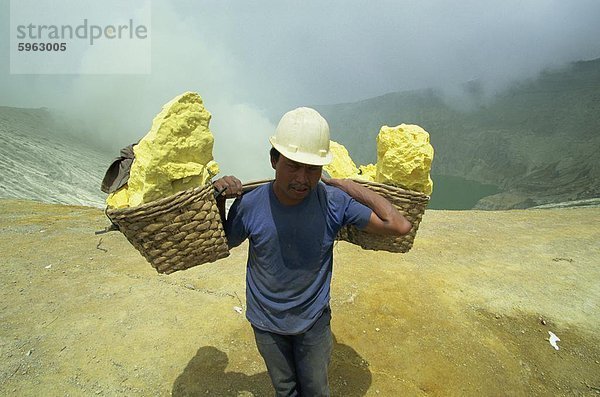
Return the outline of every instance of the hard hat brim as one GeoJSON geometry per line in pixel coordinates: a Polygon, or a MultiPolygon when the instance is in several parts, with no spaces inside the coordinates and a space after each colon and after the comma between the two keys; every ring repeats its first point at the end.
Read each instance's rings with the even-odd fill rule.
{"type": "Polygon", "coordinates": [[[315,154],[298,151],[293,151],[286,147],[275,142],[274,135],[268,139],[272,146],[280,153],[287,158],[299,163],[311,165],[322,166],[329,164],[333,158],[331,151],[322,156],[315,154]]]}

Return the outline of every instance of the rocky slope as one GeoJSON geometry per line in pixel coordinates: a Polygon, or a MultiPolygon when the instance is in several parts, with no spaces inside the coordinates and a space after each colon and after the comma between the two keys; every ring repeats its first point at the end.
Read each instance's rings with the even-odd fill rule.
{"type": "Polygon", "coordinates": [[[6,107],[0,107],[0,172],[0,197],[11,198],[26,198],[51,203],[74,204],[103,207],[105,195],[100,191],[100,183],[106,169],[112,159],[111,155],[95,149],[80,139],[74,126],[58,121],[47,109],[26,109],[6,107]]]}
{"type": "Polygon", "coordinates": [[[525,208],[543,204],[600,197],[600,59],[575,63],[560,70],[544,72],[535,80],[521,82],[487,102],[481,101],[474,109],[467,111],[449,106],[443,99],[441,94],[431,90],[390,94],[354,103],[317,107],[330,122],[333,138],[346,145],[352,156],[360,163],[372,162],[375,158],[375,138],[381,125],[396,125],[402,123],[419,124],[430,132],[433,145],[436,150],[432,173],[439,175],[459,176],[467,179],[500,187],[503,192],[480,201],[476,208],[525,208]]]}

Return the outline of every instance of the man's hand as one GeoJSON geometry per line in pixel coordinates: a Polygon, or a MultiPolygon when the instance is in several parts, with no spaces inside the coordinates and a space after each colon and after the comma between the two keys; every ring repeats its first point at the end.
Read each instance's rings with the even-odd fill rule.
{"type": "Polygon", "coordinates": [[[241,196],[242,192],[242,184],[239,179],[233,176],[225,176],[221,178],[214,181],[213,184],[214,187],[217,192],[221,192],[217,199],[221,199],[234,198],[241,196]]]}
{"type": "Polygon", "coordinates": [[[234,198],[238,197],[242,195],[242,184],[239,179],[233,176],[226,176],[213,181],[213,186],[216,192],[220,193],[216,198],[216,202],[222,222],[225,224],[226,216],[225,202],[227,198],[234,198]]]}

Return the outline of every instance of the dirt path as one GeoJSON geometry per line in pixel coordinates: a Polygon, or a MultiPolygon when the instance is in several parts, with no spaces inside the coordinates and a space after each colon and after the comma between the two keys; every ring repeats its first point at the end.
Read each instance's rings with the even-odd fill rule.
{"type": "MultiPolygon", "coordinates": [[[[409,254],[374,253],[340,241],[336,246],[332,301],[335,344],[330,376],[333,396],[528,396],[535,395],[600,396],[600,208],[493,212],[463,212],[427,211],[413,249],[409,254]],[[561,339],[558,352],[549,344],[549,330],[561,339]]],[[[250,326],[235,307],[245,307],[244,286],[245,245],[234,250],[230,258],[170,275],[158,275],[118,232],[96,237],[93,232],[107,225],[103,214],[98,209],[41,204],[27,201],[0,200],[0,377],[0,395],[53,396],[121,395],[160,396],[266,396],[272,394],[265,368],[255,348],[250,326]]]]}

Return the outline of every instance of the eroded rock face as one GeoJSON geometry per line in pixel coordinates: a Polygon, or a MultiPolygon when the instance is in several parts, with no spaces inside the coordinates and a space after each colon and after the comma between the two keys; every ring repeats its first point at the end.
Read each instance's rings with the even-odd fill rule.
{"type": "Polygon", "coordinates": [[[433,189],[433,183],[429,175],[434,152],[429,140],[429,134],[423,129],[416,125],[401,124],[395,127],[382,126],[377,138],[377,163],[376,182],[400,186],[430,195],[433,189]]]}
{"type": "Polygon", "coordinates": [[[218,173],[218,166],[212,155],[214,139],[209,127],[211,115],[204,107],[201,97],[197,93],[187,92],[178,96],[163,106],[162,111],[155,117],[150,132],[134,147],[135,159],[131,168],[127,191],[118,191],[107,199],[107,204],[117,207],[127,206],[131,207],[159,199],[189,188],[204,185],[210,178],[218,173]]]}
{"type": "Polygon", "coordinates": [[[517,209],[526,209],[537,205],[536,201],[524,194],[516,191],[509,191],[496,194],[485,197],[479,200],[473,208],[473,209],[484,210],[494,210],[517,209]]]}

